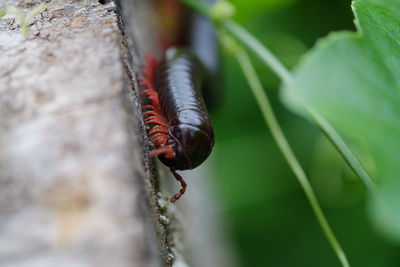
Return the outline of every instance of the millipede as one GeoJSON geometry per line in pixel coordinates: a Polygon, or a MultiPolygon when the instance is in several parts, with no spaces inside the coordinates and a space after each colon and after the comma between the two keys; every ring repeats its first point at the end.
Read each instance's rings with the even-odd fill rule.
{"type": "Polygon", "coordinates": [[[162,163],[169,167],[172,174],[181,185],[180,191],[169,200],[174,203],[185,193],[187,185],[184,180],[176,171],[193,169],[205,161],[211,152],[214,142],[214,131],[201,92],[204,75],[204,70],[201,63],[197,57],[187,49],[173,47],[166,50],[158,64],[155,59],[147,56],[147,63],[142,75],[139,79],[142,89],[141,94],[147,96],[149,104],[143,106],[144,123],[147,127],[147,133],[154,149],[150,151],[150,156],[159,158],[162,163]]]}

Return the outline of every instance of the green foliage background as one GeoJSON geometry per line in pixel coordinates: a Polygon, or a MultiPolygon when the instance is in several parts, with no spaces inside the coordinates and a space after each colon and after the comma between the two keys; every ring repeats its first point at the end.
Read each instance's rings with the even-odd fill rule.
{"type": "MultiPolygon", "coordinates": [[[[267,130],[255,101],[237,64],[232,58],[224,53],[223,58],[225,88],[222,106],[214,112],[213,117],[217,135],[214,157],[216,164],[218,190],[227,208],[226,213],[231,222],[231,229],[242,266],[339,266],[339,263],[320,229],[301,189],[267,130]]],[[[256,67],[266,89],[271,98],[279,120],[289,140],[306,171],[310,174],[312,182],[332,227],[348,256],[352,266],[400,266],[400,247],[383,235],[379,225],[373,223],[368,215],[367,209],[368,197],[363,187],[354,175],[344,164],[342,159],[325,138],[321,136],[320,131],[305,120],[295,115],[282,106],[279,96],[279,81],[255,58],[256,67]]],[[[337,30],[355,30],[353,14],[350,7],[351,1],[311,0],[255,0],[251,1],[233,0],[238,12],[234,18],[262,40],[289,68],[296,66],[304,53],[314,45],[317,39],[337,30]]],[[[318,79],[319,71],[313,70],[309,75],[318,79]]],[[[329,76],[328,72],[325,77],[318,80],[323,83],[329,76]]],[[[366,163],[371,161],[367,156],[361,160],[366,163]]],[[[360,70],[366,66],[359,63],[360,70]]]]}

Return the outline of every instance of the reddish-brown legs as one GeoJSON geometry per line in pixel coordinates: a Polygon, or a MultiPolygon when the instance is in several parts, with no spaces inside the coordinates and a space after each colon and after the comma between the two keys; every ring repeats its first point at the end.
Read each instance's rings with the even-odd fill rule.
{"type": "Polygon", "coordinates": [[[181,196],[185,193],[187,186],[187,185],[181,176],[179,174],[178,175],[174,169],[170,168],[171,173],[175,176],[176,180],[180,182],[181,186],[181,190],[180,188],[179,193],[175,194],[170,200],[173,204],[174,203],[178,200],[179,200],[181,196]]]}
{"type": "Polygon", "coordinates": [[[173,157],[173,153],[172,148],[166,149],[166,147],[171,147],[166,144],[169,137],[168,131],[169,125],[167,120],[161,108],[158,94],[154,86],[154,77],[156,62],[154,58],[148,55],[146,58],[146,66],[142,72],[144,76],[139,78],[140,85],[144,87],[144,90],[139,93],[146,95],[151,104],[143,106],[143,115],[148,116],[143,120],[146,125],[152,124],[151,129],[148,133],[149,137],[156,148],[153,154],[157,155],[165,153],[168,158],[173,157]],[[157,152],[160,147],[164,148],[160,150],[165,152],[157,152]]]}

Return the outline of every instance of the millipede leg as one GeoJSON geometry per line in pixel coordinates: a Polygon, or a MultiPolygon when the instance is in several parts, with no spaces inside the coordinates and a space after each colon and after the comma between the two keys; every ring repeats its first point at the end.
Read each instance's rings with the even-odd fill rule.
{"type": "Polygon", "coordinates": [[[178,175],[174,169],[170,168],[170,170],[178,182],[180,182],[181,186],[181,190],[180,188],[179,193],[175,194],[170,200],[173,204],[174,203],[178,200],[179,200],[181,196],[185,193],[187,186],[186,182],[183,180],[182,176],[178,175]]]}
{"type": "Polygon", "coordinates": [[[150,156],[157,156],[164,153],[167,158],[171,158],[174,156],[174,152],[171,147],[166,145],[166,143],[169,137],[168,132],[169,125],[167,120],[162,110],[160,103],[159,96],[155,89],[154,82],[154,75],[156,64],[155,58],[147,54],[146,59],[147,63],[145,68],[142,72],[144,76],[139,78],[140,85],[144,87],[140,94],[141,95],[146,95],[150,103],[142,107],[142,113],[144,116],[143,120],[146,126],[148,126],[147,133],[154,146],[157,148],[150,152],[150,156]]]}
{"type": "Polygon", "coordinates": [[[168,158],[173,158],[174,154],[173,148],[171,146],[167,145],[165,146],[160,146],[160,147],[153,150],[149,152],[149,156],[152,157],[154,157],[163,154],[168,158]]]}

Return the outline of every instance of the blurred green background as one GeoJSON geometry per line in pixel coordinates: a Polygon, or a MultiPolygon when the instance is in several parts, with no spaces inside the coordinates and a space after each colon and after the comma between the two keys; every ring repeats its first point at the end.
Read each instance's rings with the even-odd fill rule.
{"type": "MultiPolygon", "coordinates": [[[[214,155],[217,176],[217,190],[226,207],[225,214],[230,222],[232,238],[241,266],[341,266],[318,225],[304,194],[268,131],[246,82],[236,62],[227,54],[223,52],[224,94],[219,107],[212,115],[217,137],[214,155]]],[[[367,199],[364,190],[350,170],[346,167],[340,157],[329,143],[312,124],[288,111],[279,101],[279,81],[254,57],[255,65],[270,98],[280,123],[302,165],[310,177],[311,181],[331,225],[346,253],[352,266],[400,266],[400,246],[386,240],[371,224],[365,209],[367,199]]],[[[294,67],[299,61],[304,53],[313,46],[317,39],[326,36],[330,31],[347,30],[354,30],[353,17],[349,0],[232,0],[237,8],[235,19],[261,40],[290,68],[294,67]]]]}

